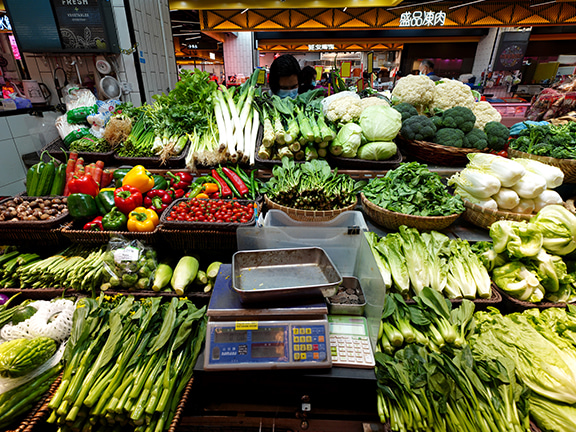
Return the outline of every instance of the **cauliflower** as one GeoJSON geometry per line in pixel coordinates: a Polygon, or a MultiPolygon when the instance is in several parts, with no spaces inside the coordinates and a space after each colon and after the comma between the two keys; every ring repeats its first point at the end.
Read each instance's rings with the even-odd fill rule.
{"type": "Polygon", "coordinates": [[[483,130],[486,124],[491,121],[500,122],[502,118],[501,114],[487,101],[481,101],[475,103],[472,109],[476,117],[476,121],[474,127],[483,130]]]}
{"type": "Polygon", "coordinates": [[[424,107],[428,106],[433,101],[435,92],[435,82],[425,75],[408,75],[399,79],[392,92],[392,96],[398,99],[400,103],[406,102],[416,107],[420,110],[424,107]]]}
{"type": "Polygon", "coordinates": [[[432,108],[436,108],[441,110],[445,110],[457,106],[466,107],[472,109],[475,103],[475,99],[469,86],[466,85],[456,80],[443,80],[435,85],[435,90],[434,99],[432,104],[432,108]]]}
{"type": "Polygon", "coordinates": [[[377,97],[369,97],[361,99],[361,105],[362,111],[366,108],[373,105],[388,105],[387,101],[384,99],[377,97]]]}
{"type": "Polygon", "coordinates": [[[362,110],[360,99],[351,96],[347,96],[335,100],[328,105],[326,115],[329,120],[334,123],[349,123],[358,120],[361,114],[362,110]]]}

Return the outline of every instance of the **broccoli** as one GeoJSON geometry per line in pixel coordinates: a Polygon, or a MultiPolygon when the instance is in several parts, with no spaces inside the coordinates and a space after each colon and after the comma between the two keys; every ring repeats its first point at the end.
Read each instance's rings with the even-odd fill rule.
{"type": "Polygon", "coordinates": [[[487,137],[484,131],[478,129],[474,129],[467,133],[464,139],[463,147],[470,148],[475,148],[481,150],[485,149],[488,145],[487,137]]]}
{"type": "Polygon", "coordinates": [[[399,104],[392,107],[402,114],[402,122],[403,122],[409,118],[413,117],[418,115],[418,112],[414,106],[409,103],[405,102],[403,102],[399,104]]]}
{"type": "Polygon", "coordinates": [[[470,132],[474,127],[476,121],[476,117],[470,108],[463,107],[459,106],[455,106],[444,111],[442,115],[442,126],[449,128],[455,128],[459,129],[465,133],[470,132]]]}
{"type": "Polygon", "coordinates": [[[441,114],[437,114],[430,118],[433,123],[436,127],[437,130],[443,127],[442,122],[442,114],[440,113],[441,114]]]}
{"type": "Polygon", "coordinates": [[[437,131],[433,142],[443,145],[455,147],[462,147],[465,136],[465,133],[459,129],[453,128],[444,128],[437,131]]]}
{"type": "Polygon", "coordinates": [[[403,137],[409,140],[427,140],[433,138],[436,132],[436,127],[431,119],[423,115],[417,115],[409,118],[403,121],[401,130],[400,132],[403,137]]]}
{"type": "Polygon", "coordinates": [[[506,144],[509,137],[509,130],[506,126],[499,122],[492,121],[487,123],[484,128],[484,132],[487,134],[488,148],[498,151],[503,150],[506,144]]]}

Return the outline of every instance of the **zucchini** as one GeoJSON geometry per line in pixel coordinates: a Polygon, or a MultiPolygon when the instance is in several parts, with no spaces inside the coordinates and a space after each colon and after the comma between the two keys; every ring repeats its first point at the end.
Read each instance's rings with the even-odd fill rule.
{"type": "Polygon", "coordinates": [[[173,270],[169,265],[161,263],[156,269],[155,273],[154,282],[153,280],[152,290],[159,291],[170,283],[173,274],[173,270]]]}
{"type": "Polygon", "coordinates": [[[205,285],[208,283],[208,279],[206,274],[207,273],[201,270],[198,270],[197,275],[194,281],[195,284],[201,285],[205,285]]]}
{"type": "Polygon", "coordinates": [[[209,279],[215,279],[218,274],[220,267],[223,263],[216,261],[211,263],[208,267],[206,271],[206,274],[209,279]]]}
{"type": "Polygon", "coordinates": [[[199,268],[199,263],[197,259],[191,256],[183,256],[179,261],[173,273],[171,280],[171,284],[176,294],[183,295],[187,286],[195,279],[199,268]]]}

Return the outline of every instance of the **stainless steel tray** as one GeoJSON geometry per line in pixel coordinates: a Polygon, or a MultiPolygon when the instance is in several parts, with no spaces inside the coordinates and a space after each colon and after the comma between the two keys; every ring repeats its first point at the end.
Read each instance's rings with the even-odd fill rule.
{"type": "Polygon", "coordinates": [[[358,279],[352,276],[344,277],[341,285],[338,289],[338,293],[327,299],[329,313],[336,315],[354,315],[363,316],[366,304],[365,297],[361,286],[358,279]],[[340,291],[345,291],[348,293],[352,293],[359,297],[359,303],[345,303],[339,302],[337,297],[340,296],[340,291]]]}
{"type": "Polygon", "coordinates": [[[289,297],[320,296],[329,297],[336,294],[338,287],[342,282],[342,277],[324,250],[318,247],[307,247],[309,248],[285,249],[272,249],[235,252],[232,259],[232,287],[240,296],[243,302],[252,302],[281,300],[289,297]]]}

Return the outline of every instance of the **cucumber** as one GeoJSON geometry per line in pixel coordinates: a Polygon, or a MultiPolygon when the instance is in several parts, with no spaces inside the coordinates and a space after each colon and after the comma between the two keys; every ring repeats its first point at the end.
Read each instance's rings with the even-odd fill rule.
{"type": "Polygon", "coordinates": [[[176,294],[183,295],[187,286],[195,279],[199,268],[199,263],[197,259],[191,256],[183,256],[179,261],[173,273],[171,280],[171,284],[176,294]]]}
{"type": "Polygon", "coordinates": [[[169,265],[161,263],[156,269],[153,283],[152,290],[159,291],[170,283],[171,277],[172,279],[173,271],[169,265]]]}

